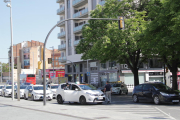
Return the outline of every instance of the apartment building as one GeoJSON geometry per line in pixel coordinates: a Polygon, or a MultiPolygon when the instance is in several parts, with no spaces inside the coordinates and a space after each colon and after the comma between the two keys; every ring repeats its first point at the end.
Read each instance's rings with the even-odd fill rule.
{"type": "MultiPolygon", "coordinates": [[[[115,81],[120,81],[124,82],[130,86],[128,87],[134,87],[134,81],[133,74],[126,64],[121,65],[113,61],[109,61],[105,63],[100,63],[99,61],[95,61],[91,60],[85,61],[81,60],[81,54],[77,54],[75,49],[80,40],[83,38],[82,33],[82,27],[88,22],[85,20],[69,20],[58,25],[60,32],[57,37],[60,39],[60,43],[62,43],[57,48],[61,51],[61,55],[60,60],[66,64],[65,67],[65,73],[68,78],[68,81],[76,82],[81,83],[88,83],[92,84],[96,86],[104,86],[107,80],[112,82],[115,81]]],[[[65,19],[72,18],[88,18],[91,10],[95,9],[97,4],[102,5],[106,4],[104,0],[56,0],[56,1],[59,5],[59,9],[57,10],[57,14],[61,20],[57,22],[60,22],[65,19]]],[[[146,82],[149,81],[163,81],[164,79],[163,65],[155,60],[150,60],[149,63],[144,63],[141,67],[139,71],[139,75],[140,83],[146,82]]]]}

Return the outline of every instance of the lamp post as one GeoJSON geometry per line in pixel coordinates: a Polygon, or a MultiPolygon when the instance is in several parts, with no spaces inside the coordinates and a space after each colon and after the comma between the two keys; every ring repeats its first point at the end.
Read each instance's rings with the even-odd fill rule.
{"type": "Polygon", "coordinates": [[[53,49],[53,79],[55,77],[54,72],[54,59],[55,61],[54,56],[54,46],[51,46],[53,47],[49,47],[53,49]]]}
{"type": "Polygon", "coordinates": [[[13,33],[12,20],[12,9],[11,8],[12,8],[11,4],[11,0],[4,0],[5,3],[9,3],[7,5],[7,7],[10,7],[10,18],[11,30],[11,72],[12,86],[12,93],[11,97],[12,95],[12,100],[14,100],[14,77],[13,79],[14,72],[13,74],[14,66],[14,62],[13,58],[14,60],[13,55],[13,33]]]}

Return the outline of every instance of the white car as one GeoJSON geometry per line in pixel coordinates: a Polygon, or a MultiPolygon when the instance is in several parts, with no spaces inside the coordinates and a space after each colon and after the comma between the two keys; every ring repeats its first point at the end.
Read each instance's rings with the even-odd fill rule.
{"type": "MultiPolygon", "coordinates": [[[[20,88],[20,98],[24,98],[24,90],[25,90],[27,86],[25,85],[21,85],[20,88]]],[[[15,90],[14,94],[17,99],[18,94],[18,90],[17,92],[18,88],[19,87],[15,86],[15,90]]]]}
{"type": "Polygon", "coordinates": [[[56,90],[57,90],[59,85],[57,84],[50,84],[46,86],[53,92],[53,98],[56,98],[56,90]]]}
{"type": "Polygon", "coordinates": [[[117,94],[121,95],[123,93],[127,95],[128,93],[128,89],[126,85],[127,84],[121,83],[113,83],[115,84],[111,84],[112,88],[112,94],[117,94]]]}
{"type": "Polygon", "coordinates": [[[69,89],[65,89],[67,84],[63,83],[65,84],[60,84],[57,90],[56,95],[57,102],[60,104],[63,104],[64,101],[73,102],[80,102],[80,104],[92,103],[96,103],[101,104],[105,101],[105,97],[104,93],[100,90],[97,90],[94,86],[87,84],[78,84],[80,85],[73,83],[69,83],[69,89]]]}
{"type": "MultiPolygon", "coordinates": [[[[27,100],[29,98],[31,98],[32,101],[37,100],[43,100],[43,85],[29,85],[29,87],[28,85],[24,91],[24,99],[27,100]]],[[[53,96],[53,94],[51,90],[47,89],[46,90],[46,99],[50,100],[48,101],[52,100],[53,96]]]]}
{"type": "Polygon", "coordinates": [[[4,87],[4,89],[3,96],[6,97],[10,97],[12,93],[12,85],[8,85],[4,87]]]}
{"type": "Polygon", "coordinates": [[[0,94],[2,97],[2,90],[4,86],[5,85],[0,85],[0,94]]]}

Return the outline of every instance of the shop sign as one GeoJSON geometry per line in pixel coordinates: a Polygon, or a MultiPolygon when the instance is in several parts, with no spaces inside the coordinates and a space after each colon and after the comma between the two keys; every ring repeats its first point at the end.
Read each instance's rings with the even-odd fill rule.
{"type": "Polygon", "coordinates": [[[163,75],[163,72],[149,72],[149,76],[152,76],[163,75]]]}

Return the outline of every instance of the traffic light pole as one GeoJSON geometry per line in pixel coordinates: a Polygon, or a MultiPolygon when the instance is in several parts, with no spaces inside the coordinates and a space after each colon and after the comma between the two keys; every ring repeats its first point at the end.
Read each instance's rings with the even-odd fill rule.
{"type": "Polygon", "coordinates": [[[44,90],[43,95],[44,93],[43,100],[43,104],[45,107],[46,103],[46,76],[45,71],[46,73],[45,68],[45,50],[47,41],[52,31],[60,24],[66,21],[71,20],[110,20],[117,21],[122,19],[118,19],[106,18],[70,18],[65,20],[64,20],[54,25],[51,29],[47,35],[45,39],[43,53],[43,76],[44,74],[43,79],[43,89],[44,87],[43,92],[44,90]]]}

